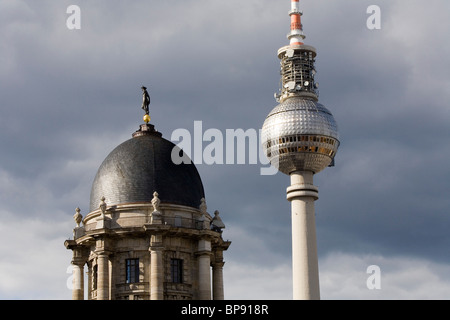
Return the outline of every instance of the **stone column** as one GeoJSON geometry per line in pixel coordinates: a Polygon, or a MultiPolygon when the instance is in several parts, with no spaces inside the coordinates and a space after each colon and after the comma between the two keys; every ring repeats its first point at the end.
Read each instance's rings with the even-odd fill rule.
{"type": "Polygon", "coordinates": [[[162,235],[151,235],[150,253],[151,257],[150,270],[150,300],[164,300],[164,269],[163,258],[162,235]]]}
{"type": "Polygon", "coordinates": [[[291,203],[292,225],[292,249],[293,271],[293,300],[316,300],[320,299],[317,246],[316,237],[315,215],[314,201],[318,199],[318,189],[313,184],[313,172],[297,171],[290,174],[291,180],[291,186],[287,188],[287,198],[291,203]]]}
{"type": "Polygon", "coordinates": [[[164,273],[163,266],[162,248],[153,248],[151,251],[151,280],[150,292],[151,290],[150,299],[153,300],[164,300],[163,292],[164,294],[163,281],[163,277],[164,273]]]}
{"type": "Polygon", "coordinates": [[[97,300],[110,300],[109,293],[109,255],[105,250],[97,252],[97,300]]]}
{"type": "Polygon", "coordinates": [[[72,285],[73,283],[72,292],[72,300],[84,300],[84,274],[83,272],[85,261],[84,259],[75,258],[72,260],[73,270],[73,276],[72,285]]]}
{"type": "Polygon", "coordinates": [[[224,300],[224,296],[223,275],[223,267],[224,263],[223,261],[221,262],[215,262],[213,265],[213,299],[216,300],[224,300]]]}
{"type": "Polygon", "coordinates": [[[211,276],[210,272],[211,266],[210,268],[211,262],[211,245],[210,241],[204,240],[199,240],[198,249],[198,267],[199,273],[198,277],[199,281],[199,300],[211,300],[211,276]]]}

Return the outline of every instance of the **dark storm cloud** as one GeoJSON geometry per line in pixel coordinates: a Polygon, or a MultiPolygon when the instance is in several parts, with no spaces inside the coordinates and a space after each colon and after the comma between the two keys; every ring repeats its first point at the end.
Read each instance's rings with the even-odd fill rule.
{"type": "MultiPolygon", "coordinates": [[[[341,46],[322,51],[321,77],[325,74],[326,84],[321,87],[340,126],[342,144],[336,160],[336,168],[318,175],[317,184],[326,184],[319,190],[326,201],[318,201],[318,211],[324,213],[318,216],[320,249],[324,252],[336,249],[365,252],[380,252],[384,254],[407,254],[448,261],[448,257],[443,254],[450,243],[445,231],[450,222],[447,215],[449,203],[445,194],[449,188],[448,149],[450,139],[448,107],[445,102],[446,90],[437,91],[435,87],[448,82],[447,77],[441,73],[443,60],[437,58],[435,49],[429,55],[427,47],[419,45],[424,28],[432,34],[432,19],[440,16],[435,7],[417,3],[409,5],[400,1],[392,5],[382,7],[385,21],[384,28],[377,33],[362,29],[355,29],[352,47],[346,38],[341,46]],[[415,30],[412,9],[419,6],[424,14],[419,24],[422,28],[416,34],[416,38],[407,33],[400,37],[398,29],[406,31],[415,30]],[[411,37],[418,45],[409,43],[411,37]]],[[[440,48],[440,56],[449,49],[445,46],[440,48]]],[[[442,31],[438,31],[438,39],[442,31]]]]}

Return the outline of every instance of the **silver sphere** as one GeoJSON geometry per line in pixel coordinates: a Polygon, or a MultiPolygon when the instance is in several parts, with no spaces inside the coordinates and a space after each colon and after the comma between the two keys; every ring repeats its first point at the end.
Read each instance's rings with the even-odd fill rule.
{"type": "Polygon", "coordinates": [[[282,102],[271,111],[264,122],[261,135],[263,147],[265,154],[273,166],[283,173],[288,174],[295,171],[310,171],[317,173],[329,166],[333,160],[340,143],[338,134],[337,125],[331,112],[321,104],[313,100],[300,97],[294,97],[286,99],[282,102]]]}

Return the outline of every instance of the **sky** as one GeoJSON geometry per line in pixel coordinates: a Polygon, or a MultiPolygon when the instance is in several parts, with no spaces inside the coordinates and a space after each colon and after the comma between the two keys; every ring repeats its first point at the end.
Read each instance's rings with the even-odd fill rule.
{"type": "MultiPolygon", "coordinates": [[[[151,97],[150,113],[154,126],[169,140],[176,129],[186,129],[193,134],[195,121],[201,121],[203,130],[216,129],[224,133],[228,129],[259,130],[269,112],[277,105],[272,95],[279,90],[278,48],[288,44],[290,1],[187,0],[179,1],[60,0],[0,0],[0,256],[0,299],[71,299],[70,280],[71,251],[64,248],[64,241],[72,236],[74,208],[80,207],[83,215],[88,214],[90,189],[97,170],[103,160],[117,145],[130,138],[142,122],[141,85],[147,86],[151,97]],[[80,29],[69,29],[72,12],[67,10],[71,4],[80,7],[80,29]]],[[[420,1],[416,0],[301,0],[306,43],[317,48],[316,79],[320,84],[319,101],[332,112],[339,127],[341,144],[335,160],[336,166],[316,174],[313,182],[319,187],[319,200],[315,202],[321,299],[448,299],[450,295],[450,216],[450,107],[450,81],[449,2],[445,0],[420,1]],[[380,29],[369,29],[367,7],[377,4],[381,13],[380,29]],[[379,287],[370,289],[371,273],[366,270],[374,265],[379,267],[379,287]]],[[[292,299],[290,205],[285,194],[290,178],[284,174],[260,175],[260,169],[268,164],[196,164],[204,185],[208,211],[219,210],[226,227],[222,237],[233,241],[225,256],[224,278],[226,299],[292,299]]]]}

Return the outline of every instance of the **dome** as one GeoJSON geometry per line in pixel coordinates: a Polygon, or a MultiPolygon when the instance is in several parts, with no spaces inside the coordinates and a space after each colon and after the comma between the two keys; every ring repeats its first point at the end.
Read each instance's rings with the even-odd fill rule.
{"type": "Polygon", "coordinates": [[[262,142],[265,153],[272,165],[276,167],[282,172],[288,174],[294,171],[312,171],[316,173],[327,167],[332,161],[337,151],[339,144],[337,126],[333,116],[329,110],[321,104],[313,100],[297,97],[293,97],[283,101],[270,112],[265,121],[262,130],[262,142]]]}
{"type": "Polygon", "coordinates": [[[204,191],[202,181],[194,164],[174,164],[171,158],[173,147],[178,148],[175,144],[161,137],[161,134],[155,131],[152,125],[141,125],[141,129],[136,132],[131,139],[124,142],[115,148],[105,159],[98,170],[92,186],[90,198],[90,212],[99,208],[100,200],[104,195],[107,206],[131,203],[151,202],[154,190],[158,192],[161,203],[168,203],[198,208],[201,200],[204,196],[204,191]]]}

